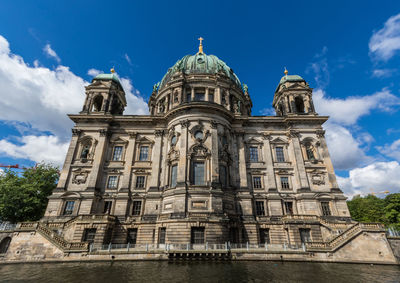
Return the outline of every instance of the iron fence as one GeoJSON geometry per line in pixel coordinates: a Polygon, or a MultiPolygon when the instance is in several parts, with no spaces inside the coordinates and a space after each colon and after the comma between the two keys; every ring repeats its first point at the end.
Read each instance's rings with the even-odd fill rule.
{"type": "Polygon", "coordinates": [[[305,251],[305,244],[298,245],[280,244],[267,244],[269,243],[261,244],[239,243],[232,243],[226,242],[221,244],[211,244],[207,243],[201,244],[193,244],[189,243],[185,244],[133,244],[129,243],[125,244],[90,244],[89,249],[90,252],[102,252],[106,251],[113,252],[165,252],[183,252],[187,251],[194,252],[229,252],[227,251],[236,252],[268,252],[305,251]]]}

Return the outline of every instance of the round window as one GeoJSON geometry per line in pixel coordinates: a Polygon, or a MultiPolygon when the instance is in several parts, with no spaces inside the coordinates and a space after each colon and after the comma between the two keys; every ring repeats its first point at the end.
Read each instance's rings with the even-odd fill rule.
{"type": "Polygon", "coordinates": [[[176,145],[177,139],[178,138],[174,135],[171,139],[171,143],[173,146],[176,145]]]}
{"type": "Polygon", "coordinates": [[[199,140],[203,139],[203,132],[201,131],[196,131],[194,137],[195,135],[195,138],[199,140]]]}

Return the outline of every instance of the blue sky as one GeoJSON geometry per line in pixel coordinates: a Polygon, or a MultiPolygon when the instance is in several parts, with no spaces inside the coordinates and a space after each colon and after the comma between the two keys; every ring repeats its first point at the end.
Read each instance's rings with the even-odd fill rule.
{"type": "Polygon", "coordinates": [[[386,190],[400,192],[400,68],[400,2],[396,1],[290,1],[241,1],[125,1],[14,1],[2,1],[0,8],[0,163],[30,165],[43,160],[62,165],[70,137],[71,123],[65,113],[78,113],[84,100],[84,87],[97,72],[107,72],[114,65],[122,81],[128,98],[127,114],[146,114],[147,101],[153,86],[177,60],[187,54],[194,54],[197,50],[199,36],[204,37],[204,53],[216,55],[233,68],[241,81],[248,84],[253,103],[253,115],[272,114],[271,105],[274,92],[286,66],[290,74],[299,74],[314,88],[314,99],[318,113],[332,116],[325,126],[328,144],[340,185],[348,195],[386,190]]]}

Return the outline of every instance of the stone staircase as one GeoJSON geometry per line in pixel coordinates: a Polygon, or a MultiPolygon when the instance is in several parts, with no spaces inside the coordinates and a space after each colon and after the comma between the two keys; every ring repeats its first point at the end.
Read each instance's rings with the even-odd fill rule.
{"type": "Polygon", "coordinates": [[[325,242],[310,242],[306,243],[306,250],[309,251],[332,252],[336,250],[347,243],[358,235],[363,232],[385,232],[385,229],[383,225],[378,223],[357,223],[342,233],[335,237],[329,241],[325,242]]]}
{"type": "Polygon", "coordinates": [[[75,243],[71,243],[67,241],[62,237],[48,227],[42,223],[38,222],[24,222],[17,225],[16,232],[23,232],[34,231],[39,233],[49,241],[64,252],[88,252],[88,243],[80,242],[75,243]]]}

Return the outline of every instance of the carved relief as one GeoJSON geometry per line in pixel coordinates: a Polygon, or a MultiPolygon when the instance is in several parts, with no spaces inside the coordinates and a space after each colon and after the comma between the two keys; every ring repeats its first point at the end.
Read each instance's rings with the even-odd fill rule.
{"type": "Polygon", "coordinates": [[[191,147],[189,151],[188,156],[191,157],[195,156],[198,157],[207,157],[211,156],[211,154],[209,150],[204,145],[200,143],[201,144],[196,144],[191,147]]]}
{"type": "Polygon", "coordinates": [[[313,184],[316,185],[324,185],[325,183],[325,173],[321,171],[317,170],[313,170],[311,173],[311,179],[313,184]]]}
{"type": "Polygon", "coordinates": [[[72,170],[73,174],[72,181],[73,184],[81,185],[79,184],[85,184],[89,173],[90,171],[82,169],[83,168],[80,168],[72,170]]]}

